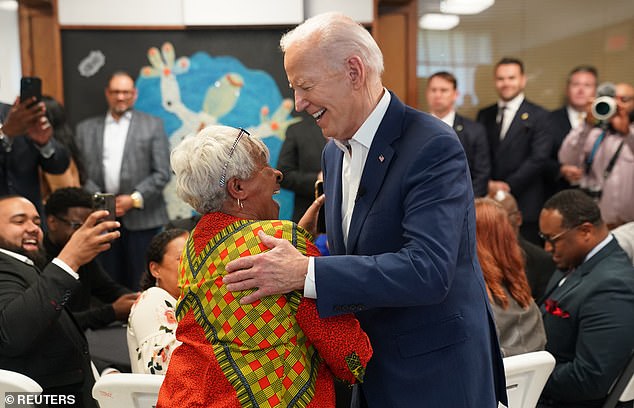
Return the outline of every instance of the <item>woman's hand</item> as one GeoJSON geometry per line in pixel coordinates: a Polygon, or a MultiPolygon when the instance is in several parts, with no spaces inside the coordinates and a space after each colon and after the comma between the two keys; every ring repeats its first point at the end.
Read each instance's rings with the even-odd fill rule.
{"type": "Polygon", "coordinates": [[[306,211],[303,217],[299,220],[298,225],[303,228],[315,237],[317,234],[319,212],[325,201],[325,195],[322,195],[317,198],[306,211]]]}

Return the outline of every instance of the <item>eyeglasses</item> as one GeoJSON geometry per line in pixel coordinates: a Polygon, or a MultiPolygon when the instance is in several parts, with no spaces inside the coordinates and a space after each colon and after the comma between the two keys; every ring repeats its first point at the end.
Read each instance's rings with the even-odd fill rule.
{"type": "Polygon", "coordinates": [[[220,187],[224,187],[226,182],[226,174],[229,162],[233,154],[238,143],[243,135],[251,136],[249,132],[242,128],[239,128],[239,133],[234,142],[229,152],[228,159],[225,163],[220,177],[219,182],[220,187]]]}
{"type": "Polygon", "coordinates": [[[575,226],[575,227],[570,228],[563,231],[551,237],[547,236],[540,232],[538,232],[538,236],[543,240],[548,243],[552,246],[554,247],[557,242],[563,238],[563,236],[574,229],[578,227],[579,226],[575,226]]]}
{"type": "Polygon", "coordinates": [[[80,228],[83,224],[83,222],[79,222],[71,221],[59,216],[56,216],[54,217],[61,221],[65,224],[69,226],[73,229],[76,230],[80,228]]]}

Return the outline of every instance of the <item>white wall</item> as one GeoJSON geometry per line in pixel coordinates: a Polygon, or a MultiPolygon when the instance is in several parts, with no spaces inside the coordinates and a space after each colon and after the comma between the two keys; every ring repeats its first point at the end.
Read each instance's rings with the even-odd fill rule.
{"type": "Polygon", "coordinates": [[[313,15],[327,11],[340,11],[363,23],[371,23],[373,16],[373,0],[192,0],[58,0],[58,11],[60,25],[97,25],[120,26],[130,25],[187,26],[284,25],[294,25],[313,15]]]}
{"type": "Polygon", "coordinates": [[[0,0],[0,37],[1,41],[0,50],[0,101],[7,103],[12,104],[19,93],[19,86],[21,74],[19,34],[18,23],[17,2],[14,0],[0,0]]]}

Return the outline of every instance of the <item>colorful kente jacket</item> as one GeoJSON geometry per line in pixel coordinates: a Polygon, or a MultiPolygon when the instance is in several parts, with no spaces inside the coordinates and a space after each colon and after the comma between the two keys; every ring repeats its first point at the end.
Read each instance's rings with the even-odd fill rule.
{"type": "Polygon", "coordinates": [[[302,254],[319,256],[309,234],[292,222],[276,220],[264,221],[245,220],[221,213],[210,213],[203,216],[188,239],[181,262],[179,282],[181,294],[176,311],[178,321],[177,338],[183,344],[174,351],[159,397],[158,407],[202,407],[225,408],[252,407],[335,407],[333,374],[350,383],[361,381],[372,351],[368,338],[352,315],[319,319],[314,301],[303,297],[297,291],[281,296],[269,296],[249,305],[240,305],[239,298],[253,291],[229,292],[222,281],[227,263],[237,258],[267,251],[257,236],[258,231],[289,240],[302,254]]]}

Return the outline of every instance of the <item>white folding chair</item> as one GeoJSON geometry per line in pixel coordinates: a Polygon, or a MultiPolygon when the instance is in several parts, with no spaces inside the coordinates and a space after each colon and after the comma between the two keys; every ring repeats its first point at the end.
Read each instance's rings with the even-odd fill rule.
{"type": "Polygon", "coordinates": [[[555,365],[555,359],[548,351],[539,351],[507,357],[503,359],[504,363],[508,401],[509,403],[508,408],[535,408],[541,393],[555,365]]]}
{"type": "Polygon", "coordinates": [[[102,376],[95,384],[92,391],[92,396],[98,401],[100,408],[152,408],[156,407],[159,390],[165,377],[161,375],[120,373],[117,374],[110,374],[102,376]]]}
{"type": "Polygon", "coordinates": [[[43,389],[38,383],[29,377],[20,373],[0,369],[0,396],[1,400],[0,407],[4,408],[6,402],[10,402],[4,393],[18,392],[41,393],[43,389]]]}

